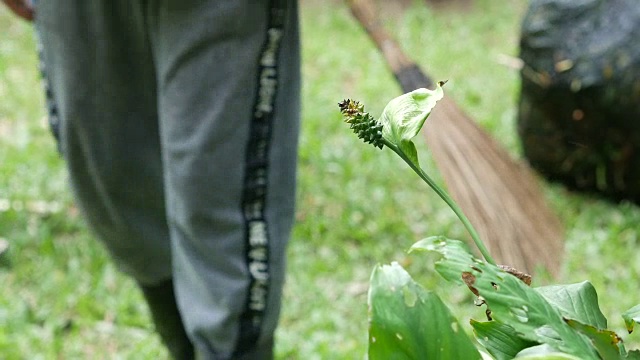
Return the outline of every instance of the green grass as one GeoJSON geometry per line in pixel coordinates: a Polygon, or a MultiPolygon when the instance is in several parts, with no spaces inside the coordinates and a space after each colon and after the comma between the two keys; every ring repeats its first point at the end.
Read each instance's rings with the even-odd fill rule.
{"type": "MultiPolygon", "coordinates": [[[[471,294],[463,288],[448,288],[432,270],[430,256],[405,254],[408,247],[423,236],[445,234],[453,238],[467,238],[463,228],[439,199],[391,151],[380,151],[359,141],[340,120],[336,103],[347,96],[363,101],[372,114],[378,115],[387,101],[401,93],[381,57],[340,2],[302,1],[302,16],[304,48],[303,131],[301,139],[297,221],[289,251],[289,265],[281,324],[277,334],[277,354],[280,359],[362,359],[366,353],[367,335],[366,289],[370,271],[376,263],[399,261],[427,287],[436,290],[466,322],[469,316],[482,316],[482,311],[473,307],[471,294]]],[[[26,23],[12,19],[4,9],[0,11],[0,237],[11,243],[8,251],[0,256],[0,359],[163,358],[167,356],[154,332],[141,296],[131,281],[117,272],[78,215],[68,192],[64,167],[46,126],[31,29],[26,23]]],[[[500,54],[517,55],[518,25],[526,5],[525,0],[509,1],[476,0],[472,11],[433,11],[417,1],[404,16],[391,19],[386,23],[407,50],[435,79],[450,79],[445,91],[516,156],[519,152],[515,126],[515,106],[518,90],[518,74],[495,60],[500,54]]],[[[640,209],[627,203],[613,205],[594,198],[569,193],[557,185],[545,185],[545,194],[567,226],[566,257],[560,283],[591,280],[599,292],[602,307],[614,330],[625,335],[619,314],[639,301],[637,290],[640,264],[637,260],[640,209]]],[[[434,168],[425,144],[419,143],[420,158],[425,168],[434,168]]],[[[630,336],[628,343],[638,345],[638,337],[630,336]]]]}

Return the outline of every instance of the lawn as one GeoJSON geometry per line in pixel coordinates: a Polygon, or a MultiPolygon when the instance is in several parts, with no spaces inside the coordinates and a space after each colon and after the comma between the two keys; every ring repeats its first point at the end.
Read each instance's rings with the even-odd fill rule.
{"type": "MultiPolygon", "coordinates": [[[[379,54],[340,1],[302,0],[303,60],[303,127],[300,152],[297,222],[289,249],[288,273],[281,324],[277,334],[277,354],[280,359],[363,359],[367,348],[367,282],[373,265],[398,260],[428,288],[437,291],[466,323],[469,316],[481,317],[483,312],[473,306],[473,298],[464,288],[448,288],[433,271],[431,256],[405,254],[410,245],[424,236],[443,234],[453,238],[468,238],[453,214],[391,151],[381,151],[360,142],[341,121],[336,102],[348,97],[363,101],[371,113],[377,116],[388,101],[401,93],[379,54]]],[[[154,359],[166,357],[141,297],[133,282],[118,273],[82,221],[67,189],[65,170],[47,126],[31,28],[0,9],[0,242],[10,245],[0,256],[0,359],[154,359]]],[[[449,79],[446,92],[516,157],[520,154],[515,123],[519,79],[517,71],[501,64],[503,55],[517,56],[519,22],[526,7],[526,0],[499,1],[475,0],[472,8],[433,9],[416,0],[405,12],[387,4],[387,25],[412,57],[436,79],[449,79]]],[[[611,204],[592,197],[570,193],[558,185],[543,184],[547,199],[566,225],[566,255],[558,282],[567,283],[590,279],[599,292],[601,304],[613,330],[626,335],[620,313],[639,302],[640,264],[638,260],[640,209],[628,203],[611,204]]],[[[427,147],[420,139],[418,146],[424,168],[434,168],[427,147]]],[[[638,335],[624,336],[629,345],[639,345],[638,335]]]]}

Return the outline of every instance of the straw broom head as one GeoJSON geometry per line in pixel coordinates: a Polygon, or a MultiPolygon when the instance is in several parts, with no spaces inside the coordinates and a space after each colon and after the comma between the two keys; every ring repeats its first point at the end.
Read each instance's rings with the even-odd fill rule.
{"type": "Polygon", "coordinates": [[[463,210],[487,245],[492,254],[499,262],[530,273],[538,266],[543,266],[552,274],[557,274],[560,268],[560,262],[563,251],[563,228],[557,217],[548,207],[535,176],[525,164],[515,162],[510,155],[460,110],[450,98],[445,97],[434,110],[429,120],[430,122],[423,134],[452,196],[463,210]]]}

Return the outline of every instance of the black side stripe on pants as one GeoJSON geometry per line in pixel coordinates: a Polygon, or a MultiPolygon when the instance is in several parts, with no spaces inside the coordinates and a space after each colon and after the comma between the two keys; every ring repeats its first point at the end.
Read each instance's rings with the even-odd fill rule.
{"type": "Polygon", "coordinates": [[[250,134],[246,150],[245,174],[242,207],[245,219],[246,235],[246,260],[250,276],[249,289],[244,311],[240,319],[240,333],[235,353],[240,354],[244,351],[254,348],[260,335],[264,314],[267,307],[270,275],[269,270],[269,234],[265,214],[268,179],[267,180],[269,154],[273,119],[278,82],[278,55],[282,36],[283,36],[286,11],[286,0],[270,0],[269,5],[269,16],[265,42],[261,52],[258,71],[258,84],[252,122],[250,126],[250,134]]]}

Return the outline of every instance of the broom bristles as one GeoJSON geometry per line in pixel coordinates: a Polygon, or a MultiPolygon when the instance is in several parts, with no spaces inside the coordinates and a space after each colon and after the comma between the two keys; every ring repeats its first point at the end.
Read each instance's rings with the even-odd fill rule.
{"type": "Polygon", "coordinates": [[[553,275],[557,275],[563,250],[563,231],[560,221],[547,205],[536,178],[528,166],[514,161],[507,152],[474,122],[449,98],[445,97],[434,110],[425,129],[424,134],[434,159],[440,170],[452,196],[458,203],[485,242],[493,256],[501,263],[532,273],[537,266],[543,266],[553,275]]]}

